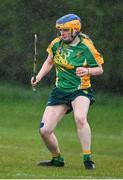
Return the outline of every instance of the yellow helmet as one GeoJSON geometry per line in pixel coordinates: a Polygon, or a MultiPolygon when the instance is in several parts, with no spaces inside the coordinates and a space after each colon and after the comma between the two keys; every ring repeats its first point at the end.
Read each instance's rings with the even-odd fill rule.
{"type": "Polygon", "coordinates": [[[60,29],[58,30],[63,29],[70,29],[70,31],[76,30],[76,31],[80,32],[81,28],[81,20],[77,15],[73,14],[69,14],[67,15],[66,15],[60,18],[56,21],[56,29],[60,29]]]}

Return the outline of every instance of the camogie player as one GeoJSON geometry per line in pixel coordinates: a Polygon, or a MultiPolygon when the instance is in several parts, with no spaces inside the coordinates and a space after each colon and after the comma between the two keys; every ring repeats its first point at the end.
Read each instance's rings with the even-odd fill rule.
{"type": "Polygon", "coordinates": [[[40,133],[43,140],[45,144],[50,152],[52,156],[51,160],[42,161],[37,165],[46,166],[64,166],[64,159],[62,155],[61,151],[59,147],[58,141],[54,133],[54,129],[56,128],[58,122],[63,118],[66,113],[73,111],[76,124],[78,137],[80,141],[81,146],[83,155],[82,159],[85,167],[85,169],[94,169],[95,165],[92,159],[91,146],[91,130],[89,124],[87,120],[87,116],[90,105],[95,101],[92,93],[91,82],[90,80],[91,76],[97,76],[103,74],[103,69],[102,65],[104,62],[102,57],[98,51],[97,51],[89,37],[81,32],[81,20],[77,15],[73,14],[69,14],[59,18],[56,22],[56,28],[59,32],[59,36],[53,40],[47,48],[48,56],[36,77],[36,82],[32,76],[31,82],[32,86],[36,86],[42,79],[51,69],[54,65],[56,69],[56,80],[55,85],[48,99],[46,108],[44,112],[40,126],[40,133]]]}

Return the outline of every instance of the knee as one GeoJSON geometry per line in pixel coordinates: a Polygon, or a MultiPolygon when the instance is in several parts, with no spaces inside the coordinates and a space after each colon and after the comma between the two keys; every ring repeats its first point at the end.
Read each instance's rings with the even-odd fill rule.
{"type": "Polygon", "coordinates": [[[43,127],[44,128],[40,128],[39,131],[40,134],[42,138],[44,138],[48,137],[51,133],[48,129],[43,127]]]}
{"type": "Polygon", "coordinates": [[[78,127],[82,127],[86,125],[87,123],[87,118],[85,116],[81,115],[76,115],[78,116],[75,116],[76,123],[78,127]]]}
{"type": "Polygon", "coordinates": [[[40,125],[39,132],[42,137],[45,137],[48,133],[44,127],[44,122],[41,122],[40,125]]]}

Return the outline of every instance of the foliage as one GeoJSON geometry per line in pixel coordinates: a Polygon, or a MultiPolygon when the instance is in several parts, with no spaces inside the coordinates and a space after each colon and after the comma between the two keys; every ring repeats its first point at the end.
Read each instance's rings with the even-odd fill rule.
{"type": "MultiPolygon", "coordinates": [[[[104,70],[104,75],[94,80],[94,86],[100,89],[118,92],[123,92],[123,75],[122,71],[123,67],[123,63],[122,58],[123,58],[121,36],[122,38],[122,17],[123,1],[119,0],[92,0],[94,1],[86,0],[78,0],[74,1],[56,0],[57,1],[52,0],[48,1],[42,0],[0,0],[1,5],[0,8],[1,15],[0,18],[0,61],[0,79],[17,81],[24,84],[29,84],[33,69],[34,40],[34,34],[37,33],[39,38],[38,47],[38,70],[47,56],[46,49],[51,40],[55,37],[55,20],[65,14],[72,13],[76,13],[81,17],[82,21],[82,31],[88,34],[93,41],[98,50],[100,51],[103,56],[105,61],[104,70]]],[[[44,79],[43,84],[50,84],[54,78],[53,72],[52,72],[44,79]]]]}

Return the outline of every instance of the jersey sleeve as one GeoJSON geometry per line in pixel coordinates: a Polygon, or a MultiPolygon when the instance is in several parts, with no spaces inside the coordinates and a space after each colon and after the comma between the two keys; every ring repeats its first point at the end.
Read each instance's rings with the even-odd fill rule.
{"type": "Polygon", "coordinates": [[[83,42],[84,43],[86,47],[86,51],[85,55],[88,66],[92,67],[96,67],[103,64],[104,62],[102,55],[100,54],[94,46],[92,42],[87,39],[84,39],[83,42]]]}
{"type": "Polygon", "coordinates": [[[47,54],[50,54],[53,58],[55,56],[56,52],[57,48],[58,49],[60,41],[60,38],[55,38],[49,45],[46,51],[49,53],[47,54]]]}

